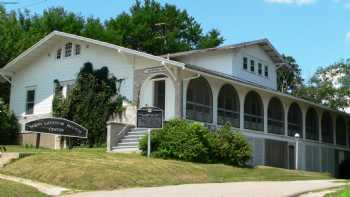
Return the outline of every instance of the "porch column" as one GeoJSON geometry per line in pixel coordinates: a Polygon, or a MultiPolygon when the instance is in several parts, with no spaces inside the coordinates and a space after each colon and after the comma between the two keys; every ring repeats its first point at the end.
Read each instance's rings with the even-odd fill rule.
{"type": "Polygon", "coordinates": [[[346,118],[345,117],[345,122],[346,126],[345,124],[346,128],[345,126],[346,130],[346,146],[349,147],[349,140],[348,142],[349,136],[349,122],[347,121],[350,121],[346,118]]]}
{"type": "Polygon", "coordinates": [[[303,108],[302,111],[302,136],[304,137],[302,137],[305,141],[306,137],[306,114],[307,112],[305,108],[303,108]]]}
{"type": "Polygon", "coordinates": [[[268,133],[268,112],[269,98],[265,97],[261,98],[263,99],[264,117],[264,133],[268,133]]]}
{"type": "Polygon", "coordinates": [[[181,118],[182,116],[181,112],[182,110],[183,103],[182,102],[182,81],[179,70],[175,68],[174,73],[176,76],[177,80],[174,81],[175,87],[175,117],[177,118],[181,118]]]}
{"type": "Polygon", "coordinates": [[[245,97],[245,93],[239,92],[238,91],[240,106],[240,130],[243,130],[244,128],[244,109],[245,97]]]}
{"type": "Polygon", "coordinates": [[[284,103],[283,107],[284,105],[284,135],[287,136],[288,136],[288,112],[290,104],[291,103],[284,103]]]}
{"type": "Polygon", "coordinates": [[[317,110],[318,117],[319,121],[318,120],[319,128],[319,142],[322,142],[322,111],[317,110]]]}
{"type": "Polygon", "coordinates": [[[333,139],[333,144],[336,145],[336,115],[332,113],[331,115],[333,124],[333,137],[334,141],[333,139]]]}
{"type": "Polygon", "coordinates": [[[217,125],[218,121],[217,119],[218,119],[217,113],[218,109],[217,111],[218,105],[218,92],[216,87],[214,86],[212,86],[213,90],[212,89],[213,95],[213,124],[216,125],[217,125]]]}

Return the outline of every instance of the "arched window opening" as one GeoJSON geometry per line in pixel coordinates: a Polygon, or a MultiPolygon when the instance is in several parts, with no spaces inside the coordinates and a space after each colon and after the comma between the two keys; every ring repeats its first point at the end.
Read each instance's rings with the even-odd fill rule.
{"type": "Polygon", "coordinates": [[[306,139],[313,140],[319,140],[319,124],[317,112],[312,108],[309,108],[306,115],[306,139]]]}
{"type": "Polygon", "coordinates": [[[218,123],[221,125],[228,123],[230,123],[232,126],[239,127],[240,121],[240,115],[239,113],[240,109],[239,102],[239,98],[237,93],[233,86],[226,84],[221,89],[219,93],[218,100],[218,123]]]}
{"type": "Polygon", "coordinates": [[[288,136],[294,137],[296,133],[299,133],[300,137],[303,137],[302,130],[302,113],[300,108],[298,104],[293,102],[289,108],[288,115],[288,136]]]}
{"type": "Polygon", "coordinates": [[[212,92],[209,84],[207,80],[201,77],[202,78],[192,79],[190,82],[188,86],[187,93],[186,112],[186,116],[188,119],[198,121],[211,123],[212,121],[212,116],[213,112],[212,105],[212,92]]]}
{"type": "Polygon", "coordinates": [[[268,108],[268,132],[271,133],[284,135],[284,113],[283,106],[281,102],[278,98],[275,97],[270,100],[268,108]]]}
{"type": "Polygon", "coordinates": [[[322,129],[322,141],[328,143],[333,143],[333,121],[331,116],[330,113],[326,112],[324,112],[322,118],[322,123],[321,121],[322,129]]]}
{"type": "Polygon", "coordinates": [[[346,143],[346,125],[345,121],[343,117],[339,116],[336,121],[336,143],[339,145],[344,145],[345,147],[346,143]]]}
{"type": "Polygon", "coordinates": [[[245,101],[244,110],[244,125],[246,129],[251,129],[255,130],[262,131],[264,130],[263,105],[262,101],[260,97],[256,92],[252,91],[247,94],[245,101]]]}

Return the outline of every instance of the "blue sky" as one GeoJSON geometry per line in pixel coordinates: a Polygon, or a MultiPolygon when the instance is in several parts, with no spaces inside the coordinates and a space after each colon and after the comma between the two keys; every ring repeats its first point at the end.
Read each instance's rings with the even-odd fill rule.
{"type": "MultiPolygon", "coordinates": [[[[185,9],[201,23],[205,30],[216,28],[220,30],[225,39],[225,44],[230,44],[262,38],[268,38],[278,50],[282,53],[294,56],[299,64],[302,66],[302,73],[304,78],[309,79],[318,67],[327,65],[346,58],[350,58],[350,0],[214,0],[159,0],[160,2],[174,4],[180,8],[185,9]]],[[[54,6],[63,6],[68,10],[76,12],[86,16],[92,15],[103,19],[107,19],[115,16],[124,11],[128,11],[134,0],[22,0],[18,0],[21,4],[5,6],[9,9],[16,9],[26,7],[36,13],[41,13],[44,9],[54,6]]]]}

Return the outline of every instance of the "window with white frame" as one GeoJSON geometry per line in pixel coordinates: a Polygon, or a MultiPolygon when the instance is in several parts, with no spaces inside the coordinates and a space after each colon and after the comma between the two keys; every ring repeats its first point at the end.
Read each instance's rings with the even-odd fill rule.
{"type": "Polygon", "coordinates": [[[262,64],[260,63],[258,63],[258,74],[261,75],[262,75],[262,64]]]}
{"type": "Polygon", "coordinates": [[[57,50],[56,55],[56,59],[61,59],[62,53],[62,49],[61,48],[57,50]]]}
{"type": "Polygon", "coordinates": [[[72,43],[67,43],[65,46],[65,57],[68,57],[72,55],[72,43]]]}
{"type": "Polygon", "coordinates": [[[265,77],[268,77],[269,75],[269,70],[267,65],[265,65],[265,69],[264,73],[265,77]]]}
{"type": "Polygon", "coordinates": [[[255,72],[255,61],[254,60],[250,60],[250,70],[251,72],[255,72]]]}
{"type": "Polygon", "coordinates": [[[32,88],[27,88],[26,92],[26,96],[25,113],[27,115],[33,114],[34,113],[35,99],[35,87],[30,87],[32,88]]]}
{"type": "Polygon", "coordinates": [[[248,58],[247,57],[243,57],[243,69],[246,70],[248,69],[248,58]]]}
{"type": "Polygon", "coordinates": [[[80,55],[81,53],[81,46],[77,44],[75,46],[75,55],[80,55]]]}

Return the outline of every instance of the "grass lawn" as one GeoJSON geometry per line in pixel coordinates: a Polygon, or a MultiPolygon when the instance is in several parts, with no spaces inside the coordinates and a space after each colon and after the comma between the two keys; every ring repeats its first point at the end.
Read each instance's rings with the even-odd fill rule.
{"type": "Polygon", "coordinates": [[[45,197],[46,195],[40,192],[34,188],[21,184],[9,181],[7,181],[0,179],[0,197],[41,197],[45,197]]]}
{"type": "Polygon", "coordinates": [[[199,164],[195,163],[170,160],[154,159],[148,159],[137,154],[115,154],[105,153],[105,149],[79,149],[56,151],[41,149],[38,150],[16,146],[9,146],[7,151],[18,152],[36,152],[36,154],[15,161],[4,168],[0,169],[0,173],[22,177],[74,189],[87,190],[106,190],[135,187],[143,187],[169,185],[196,183],[219,182],[248,181],[273,180],[283,180],[281,181],[294,180],[328,179],[332,178],[329,174],[287,170],[267,167],[258,167],[253,169],[247,168],[240,168],[219,164],[199,164]]]}
{"type": "Polygon", "coordinates": [[[350,186],[346,186],[348,187],[345,187],[333,193],[328,194],[324,197],[350,197],[350,186]]]}

